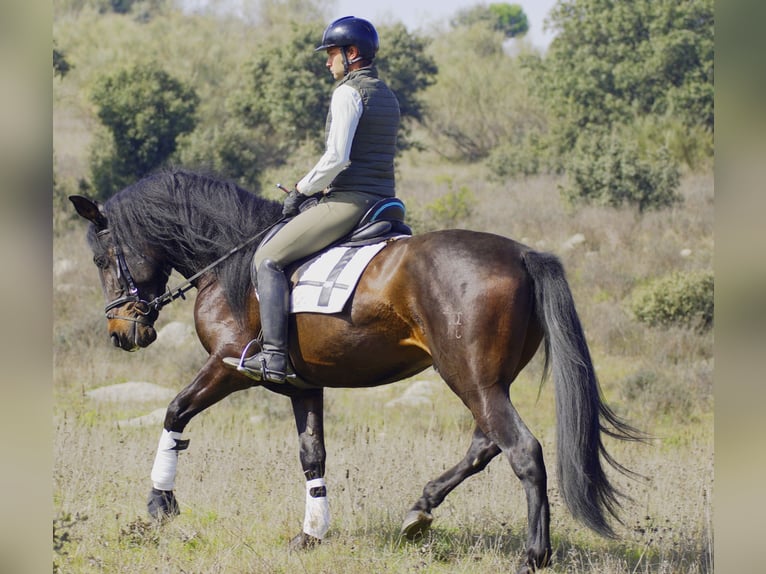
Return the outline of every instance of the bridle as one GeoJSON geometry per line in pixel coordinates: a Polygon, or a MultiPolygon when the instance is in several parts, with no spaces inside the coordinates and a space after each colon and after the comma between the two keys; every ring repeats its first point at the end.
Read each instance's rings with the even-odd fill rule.
{"type": "MultiPolygon", "coordinates": [[[[261,232],[249,238],[239,245],[231,249],[223,255],[176,287],[149,301],[142,299],[128,266],[123,251],[117,242],[113,240],[113,251],[116,259],[117,277],[120,284],[120,296],[105,305],[104,311],[107,319],[120,319],[145,325],[152,326],[161,308],[179,298],[186,299],[185,294],[196,286],[194,282],[201,276],[209,272],[234,254],[262,237],[285,218],[280,218],[261,232]],[[111,311],[128,303],[135,303],[134,307],[140,316],[134,317],[125,316],[112,313],[111,311]]],[[[97,238],[105,237],[111,233],[110,228],[104,228],[96,233],[97,238]]],[[[166,278],[170,276],[170,271],[166,269],[166,278]]]]}
{"type": "MultiPolygon", "coordinates": [[[[113,241],[113,250],[116,262],[117,278],[120,285],[120,296],[105,305],[104,311],[107,319],[119,319],[151,326],[156,318],[151,318],[150,315],[158,313],[160,306],[156,303],[157,299],[149,302],[141,298],[132,275],[128,267],[123,251],[117,242],[113,241]],[[111,311],[129,303],[135,303],[134,308],[139,315],[134,317],[116,314],[111,311]]],[[[110,229],[106,228],[97,232],[96,236],[100,240],[111,233],[110,229]]]]}

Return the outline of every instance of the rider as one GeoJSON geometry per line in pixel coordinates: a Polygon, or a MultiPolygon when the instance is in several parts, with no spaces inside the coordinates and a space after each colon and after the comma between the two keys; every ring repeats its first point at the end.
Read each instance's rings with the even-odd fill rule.
{"type": "Polygon", "coordinates": [[[283,384],[287,373],[289,286],[283,270],[287,265],[322,249],[351,231],[370,207],[378,200],[395,195],[394,159],[400,116],[399,105],[395,95],[379,77],[373,62],[379,46],[378,35],[373,25],[365,19],[348,16],[334,21],[325,29],[321,43],[314,51],[327,50],[326,66],[338,83],[333,92],[326,122],[326,150],[317,163],[288,194],[283,205],[283,216],[292,217],[276,235],[258,249],[253,258],[252,269],[257,275],[263,342],[262,352],[241,362],[243,372],[254,379],[283,384]],[[316,205],[300,212],[299,207],[313,194],[321,198],[316,205]]]}

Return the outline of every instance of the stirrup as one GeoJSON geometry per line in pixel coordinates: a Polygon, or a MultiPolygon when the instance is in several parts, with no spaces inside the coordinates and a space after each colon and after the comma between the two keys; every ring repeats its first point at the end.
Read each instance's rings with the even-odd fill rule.
{"type": "Polygon", "coordinates": [[[260,340],[257,338],[250,341],[244,348],[242,352],[241,356],[237,365],[237,370],[243,371],[248,369],[243,365],[247,359],[252,358],[259,353],[263,351],[263,347],[260,340]],[[259,349],[252,357],[248,356],[249,349],[255,344],[259,349]]]}
{"type": "Polygon", "coordinates": [[[255,356],[244,360],[242,367],[242,372],[248,376],[253,377],[260,376],[260,380],[277,384],[281,384],[286,382],[288,372],[287,357],[285,353],[269,351],[262,351],[255,356]],[[277,370],[268,366],[275,362],[280,362],[284,365],[282,370],[277,370]],[[251,362],[248,366],[247,362],[251,362]]]}
{"type": "Polygon", "coordinates": [[[245,347],[239,359],[231,357],[225,357],[221,360],[228,366],[236,368],[237,371],[254,380],[260,382],[270,382],[276,384],[281,384],[287,382],[292,382],[287,379],[295,379],[296,376],[289,362],[289,357],[285,353],[285,372],[283,373],[271,370],[266,368],[266,359],[260,358],[260,369],[245,365],[246,361],[253,359],[262,353],[271,353],[268,351],[264,350],[259,339],[252,339],[245,347]],[[249,351],[253,344],[256,344],[260,349],[255,355],[248,356],[249,351]],[[276,381],[269,378],[267,373],[277,374],[276,381]]]}
{"type": "Polygon", "coordinates": [[[262,373],[258,373],[247,368],[244,363],[248,359],[252,357],[248,356],[249,351],[253,344],[258,346],[260,353],[263,349],[259,339],[253,339],[245,346],[239,359],[232,357],[224,357],[222,360],[225,365],[235,368],[237,371],[254,380],[259,381],[263,381],[262,373]]]}

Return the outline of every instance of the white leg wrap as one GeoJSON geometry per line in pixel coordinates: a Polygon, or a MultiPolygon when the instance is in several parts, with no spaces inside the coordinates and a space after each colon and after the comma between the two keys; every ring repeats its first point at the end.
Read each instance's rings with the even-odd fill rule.
{"type": "Polygon", "coordinates": [[[176,473],[178,457],[178,450],[174,450],[177,444],[176,441],[181,439],[182,433],[170,431],[163,429],[160,439],[156,455],[151,473],[151,478],[154,488],[167,491],[173,490],[176,473]]]}
{"type": "Polygon", "coordinates": [[[319,478],[313,480],[307,481],[306,486],[307,490],[306,495],[306,502],[303,532],[309,535],[321,540],[329,529],[330,523],[330,514],[328,500],[326,494],[326,488],[324,478],[319,478]],[[321,488],[322,496],[311,496],[311,490],[321,488]]]}

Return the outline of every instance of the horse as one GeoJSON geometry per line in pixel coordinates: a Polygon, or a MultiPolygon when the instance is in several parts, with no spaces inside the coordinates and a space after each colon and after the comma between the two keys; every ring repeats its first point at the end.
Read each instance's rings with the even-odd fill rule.
{"type": "Polygon", "coordinates": [[[303,385],[259,383],[224,365],[223,358],[237,356],[259,330],[259,311],[249,267],[258,239],[282,216],[280,206],[216,175],[172,167],[150,174],[101,202],[81,196],[69,196],[78,214],[90,222],[87,238],[104,292],[107,330],[115,347],[132,352],[152,344],[157,335],[154,325],[163,306],[195,288],[194,318],[197,335],[209,357],[194,378],[168,405],[153,468],[148,508],[153,517],[164,520],[180,512],[174,493],[178,453],[189,446],[182,434],[193,417],[234,392],[258,385],[290,399],[298,433],[300,462],[307,481],[307,504],[303,530],[290,542],[292,548],[308,548],[320,542],[329,527],[325,473],[323,388],[368,388],[403,380],[431,366],[474,416],[475,426],[465,458],[424,486],[422,493],[404,517],[401,536],[414,540],[428,532],[435,510],[453,489],[502,453],[523,486],[527,501],[528,523],[524,561],[518,572],[530,573],[551,563],[550,515],[543,450],[510,401],[509,386],[542,346],[544,353],[542,381],[553,372],[557,426],[558,483],[563,500],[573,517],[601,535],[613,538],[623,496],[604,471],[608,465],[625,474],[631,473],[606,451],[602,434],[629,441],[643,440],[643,433],[614,413],[603,398],[563,266],[557,257],[495,234],[455,229],[434,231],[390,241],[366,266],[350,302],[336,314],[297,313],[290,316],[289,357],[303,385]],[[165,290],[173,269],[187,280],[184,288],[165,290]]]}

